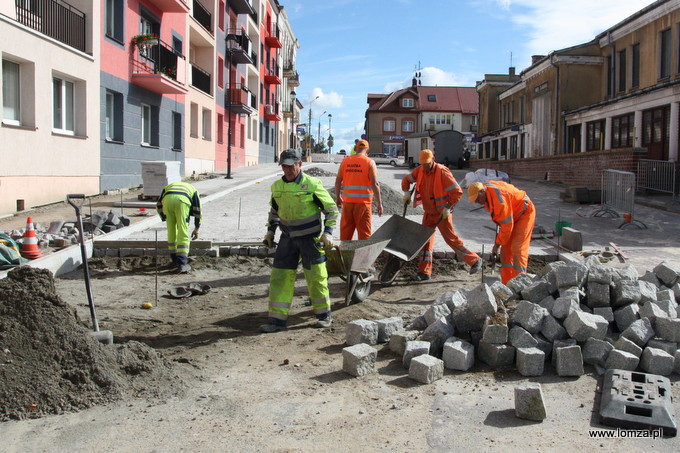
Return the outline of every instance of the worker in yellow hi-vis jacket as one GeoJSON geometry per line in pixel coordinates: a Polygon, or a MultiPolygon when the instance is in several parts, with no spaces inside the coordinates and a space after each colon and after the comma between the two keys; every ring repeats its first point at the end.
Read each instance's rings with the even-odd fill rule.
{"type": "Polygon", "coordinates": [[[197,239],[201,223],[201,208],[199,191],[192,185],[185,182],[175,182],[166,186],[163,190],[156,205],[158,213],[162,220],[167,222],[168,240],[168,247],[173,262],[181,273],[189,272],[192,268],[188,263],[188,256],[190,249],[190,239],[188,231],[190,216],[194,217],[194,229],[191,235],[191,239],[197,239]]]}

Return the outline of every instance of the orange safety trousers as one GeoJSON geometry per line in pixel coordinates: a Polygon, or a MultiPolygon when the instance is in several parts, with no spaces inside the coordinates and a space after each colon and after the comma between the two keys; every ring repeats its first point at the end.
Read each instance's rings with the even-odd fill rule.
{"type": "Polygon", "coordinates": [[[357,232],[359,240],[364,240],[370,238],[372,229],[372,205],[365,203],[346,203],[342,203],[340,225],[340,241],[352,240],[355,229],[357,232]]]}
{"type": "MultiPolygon", "coordinates": [[[[479,257],[475,252],[469,250],[464,246],[464,242],[455,234],[452,221],[452,215],[438,223],[440,216],[439,212],[430,213],[425,211],[422,222],[423,226],[436,227],[440,232],[445,241],[454,251],[458,260],[462,260],[467,264],[471,266],[475,264],[479,257]]],[[[427,275],[431,275],[433,266],[432,253],[434,246],[434,234],[423,248],[419,256],[419,272],[427,275]]]]}
{"type": "Polygon", "coordinates": [[[503,285],[519,274],[527,272],[529,249],[535,218],[535,209],[533,203],[529,203],[527,209],[518,219],[514,221],[510,241],[505,245],[501,246],[500,253],[501,269],[500,274],[503,285]]]}

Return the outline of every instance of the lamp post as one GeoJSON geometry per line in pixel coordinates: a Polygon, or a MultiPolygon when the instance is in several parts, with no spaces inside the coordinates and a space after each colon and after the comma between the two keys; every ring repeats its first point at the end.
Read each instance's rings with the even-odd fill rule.
{"type": "Polygon", "coordinates": [[[330,163],[331,159],[331,155],[333,144],[334,144],[333,139],[331,126],[332,114],[329,113],[328,116],[329,125],[328,128],[329,132],[328,141],[328,145],[329,149],[328,154],[328,160],[330,163]]]}
{"type": "Polygon", "coordinates": [[[291,128],[289,142],[289,148],[293,149],[297,148],[295,146],[295,109],[296,97],[296,93],[294,90],[290,92],[290,97],[291,119],[291,128]]]}
{"type": "Polygon", "coordinates": [[[312,109],[311,107],[313,102],[319,98],[319,96],[317,96],[309,102],[309,118],[307,128],[307,154],[308,156],[311,152],[311,141],[312,113],[312,109]]]}
{"type": "Polygon", "coordinates": [[[317,140],[317,145],[318,147],[320,142],[321,144],[320,127],[321,118],[325,113],[326,115],[326,111],[324,111],[319,117],[318,123],[317,140]]]}
{"type": "Polygon", "coordinates": [[[227,89],[227,103],[228,118],[227,151],[227,173],[224,179],[232,179],[231,170],[231,162],[232,158],[231,153],[232,131],[232,91],[231,69],[232,53],[230,46],[226,45],[227,69],[228,78],[227,89]]]}

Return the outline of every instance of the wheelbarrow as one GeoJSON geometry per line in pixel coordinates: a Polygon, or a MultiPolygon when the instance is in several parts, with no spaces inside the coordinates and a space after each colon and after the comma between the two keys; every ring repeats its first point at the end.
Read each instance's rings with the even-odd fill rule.
{"type": "Polygon", "coordinates": [[[366,299],[370,291],[371,281],[375,279],[375,271],[372,265],[390,241],[389,239],[377,239],[372,237],[365,240],[358,240],[342,241],[326,253],[327,259],[326,265],[329,276],[338,276],[345,281],[345,302],[348,306],[351,302],[359,303],[366,299]]]}

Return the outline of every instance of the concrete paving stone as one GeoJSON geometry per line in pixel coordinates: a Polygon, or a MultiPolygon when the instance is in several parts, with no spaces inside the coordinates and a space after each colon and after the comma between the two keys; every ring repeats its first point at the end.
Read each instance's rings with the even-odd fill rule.
{"type": "Polygon", "coordinates": [[[412,320],[409,324],[406,325],[406,330],[416,330],[423,331],[428,325],[423,315],[420,315],[412,320]]]}
{"type": "Polygon", "coordinates": [[[482,283],[486,284],[491,287],[493,284],[498,283],[502,283],[500,275],[497,274],[493,275],[488,274],[484,274],[482,277],[482,283]]]}
{"type": "Polygon", "coordinates": [[[560,288],[566,288],[574,286],[579,286],[579,282],[578,269],[572,265],[568,265],[556,269],[555,271],[557,287],[560,288]]]}
{"type": "Polygon", "coordinates": [[[562,267],[567,265],[567,263],[563,261],[554,261],[552,262],[546,263],[543,267],[538,273],[538,275],[545,277],[546,276],[550,273],[554,273],[555,269],[559,267],[562,267]]]}
{"type": "Polygon", "coordinates": [[[560,322],[555,318],[551,315],[547,315],[544,319],[542,328],[541,333],[547,340],[551,341],[568,338],[568,334],[566,330],[560,322]]]}
{"type": "Polygon", "coordinates": [[[97,248],[96,247],[93,251],[93,257],[98,258],[105,257],[107,249],[97,248]]]}
{"type": "Polygon", "coordinates": [[[548,283],[548,289],[550,295],[554,294],[558,292],[556,273],[551,271],[546,274],[542,276],[542,280],[548,283]]]}
{"type": "Polygon", "coordinates": [[[606,361],[609,354],[615,347],[607,341],[590,338],[585,343],[582,349],[583,361],[588,364],[604,367],[606,366],[606,361]]]}
{"type": "Polygon", "coordinates": [[[543,396],[540,384],[526,384],[515,387],[514,391],[515,403],[515,415],[519,418],[534,421],[543,421],[547,416],[543,396]]]}
{"type": "Polygon", "coordinates": [[[443,317],[447,316],[452,312],[446,304],[434,304],[427,308],[427,309],[423,315],[428,325],[428,326],[443,317]]]}
{"type": "Polygon", "coordinates": [[[635,304],[630,304],[625,306],[614,311],[614,316],[616,325],[619,331],[623,331],[631,325],[635,320],[640,319],[639,312],[639,305],[635,304]]]}
{"type": "Polygon", "coordinates": [[[514,322],[518,324],[531,333],[537,333],[541,331],[544,318],[549,315],[548,311],[537,304],[526,300],[521,300],[518,304],[515,311],[514,322]]]}
{"type": "Polygon", "coordinates": [[[529,348],[536,347],[537,341],[528,331],[523,328],[519,326],[513,326],[509,331],[508,337],[510,344],[516,348],[529,348]]]}
{"type": "Polygon", "coordinates": [[[401,330],[396,332],[390,337],[389,344],[389,349],[393,352],[400,356],[404,355],[405,348],[408,341],[414,341],[420,335],[420,331],[414,330],[401,330]]]}
{"type": "Polygon", "coordinates": [[[507,282],[506,286],[512,290],[515,295],[518,295],[522,292],[520,291],[533,283],[535,275],[526,273],[521,273],[507,282]]]}
{"type": "Polygon", "coordinates": [[[594,308],[593,309],[593,314],[603,317],[608,323],[611,323],[615,321],[613,309],[610,307],[596,307],[594,308]]]}
{"type": "Polygon", "coordinates": [[[583,250],[583,240],[581,232],[573,228],[566,227],[562,229],[561,246],[562,246],[572,251],[579,251],[583,250]]]}
{"type": "Polygon", "coordinates": [[[521,290],[520,294],[523,299],[535,303],[537,303],[542,300],[551,295],[550,285],[545,279],[541,279],[534,282],[525,288],[521,290]]]}
{"type": "Polygon", "coordinates": [[[664,262],[660,262],[653,270],[654,273],[665,286],[671,287],[679,281],[680,275],[680,266],[670,263],[664,262]]]}
{"type": "Polygon", "coordinates": [[[660,307],[667,316],[672,319],[678,317],[678,305],[674,301],[666,300],[657,300],[653,302],[660,307]]]}
{"type": "Polygon", "coordinates": [[[642,354],[643,348],[639,346],[632,341],[624,337],[620,336],[613,344],[616,349],[630,353],[634,355],[639,358],[642,354]]]}
{"type": "Polygon", "coordinates": [[[492,320],[496,318],[487,317],[482,330],[482,339],[488,343],[498,344],[502,344],[507,342],[508,338],[508,333],[509,329],[507,323],[507,318],[505,323],[501,324],[497,324],[492,320]]]}
{"type": "Polygon", "coordinates": [[[555,299],[551,294],[539,302],[538,301],[538,305],[545,309],[546,309],[549,314],[552,313],[553,307],[554,307],[555,299]]]}
{"type": "Polygon", "coordinates": [[[466,304],[465,306],[459,307],[450,315],[451,321],[455,328],[456,332],[462,333],[463,332],[481,331],[486,318],[482,319],[477,319],[471,312],[470,306],[466,304]]]}
{"type": "Polygon", "coordinates": [[[601,265],[598,265],[590,267],[587,281],[588,285],[594,283],[610,285],[612,282],[612,272],[608,269],[601,265]]]}
{"type": "Polygon", "coordinates": [[[658,289],[661,285],[660,281],[654,272],[647,270],[643,275],[639,277],[638,281],[645,281],[654,284],[658,289]]]}
{"type": "Polygon", "coordinates": [[[504,303],[512,298],[515,294],[511,289],[499,281],[494,283],[490,285],[492,292],[497,299],[498,300],[504,303]]]}
{"type": "Polygon", "coordinates": [[[610,289],[610,285],[600,283],[592,282],[588,284],[586,292],[587,302],[588,307],[592,308],[599,307],[609,307],[611,303],[610,289]]]}
{"type": "Polygon", "coordinates": [[[356,344],[365,343],[371,345],[377,344],[378,332],[378,326],[376,322],[364,319],[360,319],[349,322],[346,329],[346,343],[351,346],[356,344]]]}
{"type": "Polygon", "coordinates": [[[646,347],[649,347],[663,350],[672,356],[678,348],[678,343],[676,342],[664,340],[660,338],[653,338],[648,341],[646,347]]]}
{"type": "Polygon", "coordinates": [[[650,347],[646,347],[643,352],[640,361],[640,366],[645,372],[658,375],[667,376],[673,372],[674,360],[674,356],[661,349],[650,347]]]}
{"type": "Polygon", "coordinates": [[[612,307],[620,307],[635,303],[635,304],[639,303],[641,296],[640,289],[637,281],[622,279],[615,283],[614,292],[614,296],[612,300],[612,307]]]}
{"type": "MultiPolygon", "coordinates": [[[[675,303],[675,296],[674,292],[670,289],[664,287],[664,289],[661,289],[657,290],[656,296],[656,300],[658,301],[667,300],[672,302],[675,303]]],[[[676,305],[677,307],[677,302],[676,305]]]]}
{"type": "Polygon", "coordinates": [[[588,338],[604,339],[606,335],[609,323],[602,317],[597,315],[575,311],[573,311],[564,322],[564,326],[570,337],[580,342],[588,341],[588,338]]]}
{"type": "Polygon", "coordinates": [[[658,337],[664,340],[672,342],[680,342],[680,319],[676,318],[673,319],[669,318],[658,318],[655,327],[655,332],[658,337]]]}
{"type": "Polygon", "coordinates": [[[536,348],[537,348],[544,352],[544,355],[546,360],[552,356],[553,342],[547,339],[540,333],[533,335],[537,342],[536,348]]]}
{"type": "Polygon", "coordinates": [[[553,317],[557,319],[562,320],[566,319],[572,312],[581,310],[577,300],[572,297],[566,296],[561,296],[556,299],[551,313],[553,317]]]}
{"type": "Polygon", "coordinates": [[[455,337],[451,337],[445,342],[443,347],[442,358],[445,368],[454,370],[465,371],[469,370],[474,364],[475,355],[474,354],[474,347],[471,343],[455,337]]]}
{"type": "Polygon", "coordinates": [[[477,348],[477,356],[479,360],[496,369],[505,368],[509,368],[513,366],[515,358],[515,349],[512,345],[502,344],[500,345],[487,343],[481,340],[477,348]]]}
{"type": "Polygon", "coordinates": [[[430,343],[426,341],[420,341],[416,340],[414,341],[407,341],[402,359],[402,363],[405,368],[408,369],[410,368],[410,364],[412,359],[421,355],[429,354],[430,348],[430,343]]]}
{"type": "Polygon", "coordinates": [[[256,247],[252,246],[247,248],[248,250],[248,256],[254,257],[258,256],[259,252],[259,247],[256,247]]]}
{"type": "Polygon", "coordinates": [[[106,251],[105,256],[110,257],[118,257],[119,255],[119,249],[115,248],[107,248],[106,251]]]}
{"type": "Polygon", "coordinates": [[[542,350],[535,348],[516,348],[516,367],[519,373],[523,376],[538,376],[543,375],[545,359],[545,354],[542,350]]]}
{"type": "Polygon", "coordinates": [[[438,303],[445,303],[451,313],[457,308],[466,304],[467,301],[466,292],[458,290],[453,291],[448,291],[440,296],[435,300],[435,304],[438,303]]]}
{"type": "Polygon", "coordinates": [[[641,305],[640,309],[639,314],[641,318],[648,318],[651,322],[652,326],[654,326],[658,317],[669,318],[669,316],[658,304],[654,302],[649,301],[641,305]]]}
{"type": "Polygon", "coordinates": [[[622,280],[637,281],[640,276],[639,273],[635,267],[631,265],[629,265],[623,268],[617,268],[616,271],[622,280]]]}
{"type": "Polygon", "coordinates": [[[428,355],[420,355],[420,356],[413,358],[410,363],[409,370],[409,377],[420,383],[429,384],[442,378],[444,374],[444,362],[438,358],[428,355]]]}
{"type": "Polygon", "coordinates": [[[638,285],[640,289],[640,293],[641,295],[640,299],[639,304],[643,304],[649,301],[655,302],[657,299],[657,294],[658,288],[652,283],[646,281],[638,280],[638,285]]]}
{"type": "Polygon", "coordinates": [[[144,255],[144,249],[140,248],[134,248],[132,249],[131,250],[131,256],[139,257],[144,255]]]}
{"type": "Polygon", "coordinates": [[[470,290],[467,294],[467,307],[476,320],[480,320],[483,322],[486,318],[486,316],[493,315],[498,309],[494,294],[492,292],[489,286],[485,284],[482,284],[470,290]]]}
{"type": "Polygon", "coordinates": [[[648,318],[642,318],[635,321],[621,333],[621,336],[629,339],[641,347],[645,346],[648,340],[654,337],[655,333],[652,327],[651,322],[648,318]]]}
{"type": "Polygon", "coordinates": [[[357,377],[366,375],[374,371],[377,355],[377,351],[372,347],[364,343],[360,343],[352,346],[346,347],[342,349],[343,361],[343,371],[357,377]]]}
{"type": "Polygon", "coordinates": [[[670,288],[673,292],[674,293],[676,302],[680,303],[680,282],[678,282],[671,286],[670,288]]]}
{"type": "Polygon", "coordinates": [[[219,256],[222,257],[226,257],[230,255],[231,246],[220,246],[219,249],[219,256]]]}
{"type": "Polygon", "coordinates": [[[605,366],[606,369],[620,369],[630,371],[636,370],[639,364],[640,360],[637,356],[628,352],[619,350],[614,348],[609,354],[605,366]]]}
{"type": "Polygon", "coordinates": [[[454,336],[455,330],[452,324],[450,324],[446,317],[442,317],[428,326],[418,338],[421,341],[426,341],[430,343],[430,354],[437,357],[441,357],[443,346],[446,340],[453,336],[454,336]]]}
{"type": "Polygon", "coordinates": [[[403,330],[403,319],[400,317],[391,317],[375,321],[378,327],[378,335],[377,339],[378,343],[384,343],[389,341],[392,335],[396,332],[403,330]]]}
{"type": "Polygon", "coordinates": [[[559,347],[555,349],[556,359],[556,370],[558,375],[563,377],[570,376],[580,376],[584,374],[583,359],[580,345],[575,345],[573,346],[559,347]]]}
{"type": "Polygon", "coordinates": [[[576,340],[569,338],[570,339],[559,340],[555,340],[552,345],[551,363],[553,367],[556,367],[556,349],[560,347],[573,346],[578,344],[576,340]]]}
{"type": "Polygon", "coordinates": [[[132,248],[121,248],[119,251],[119,256],[122,257],[128,257],[132,255],[132,248]]]}

